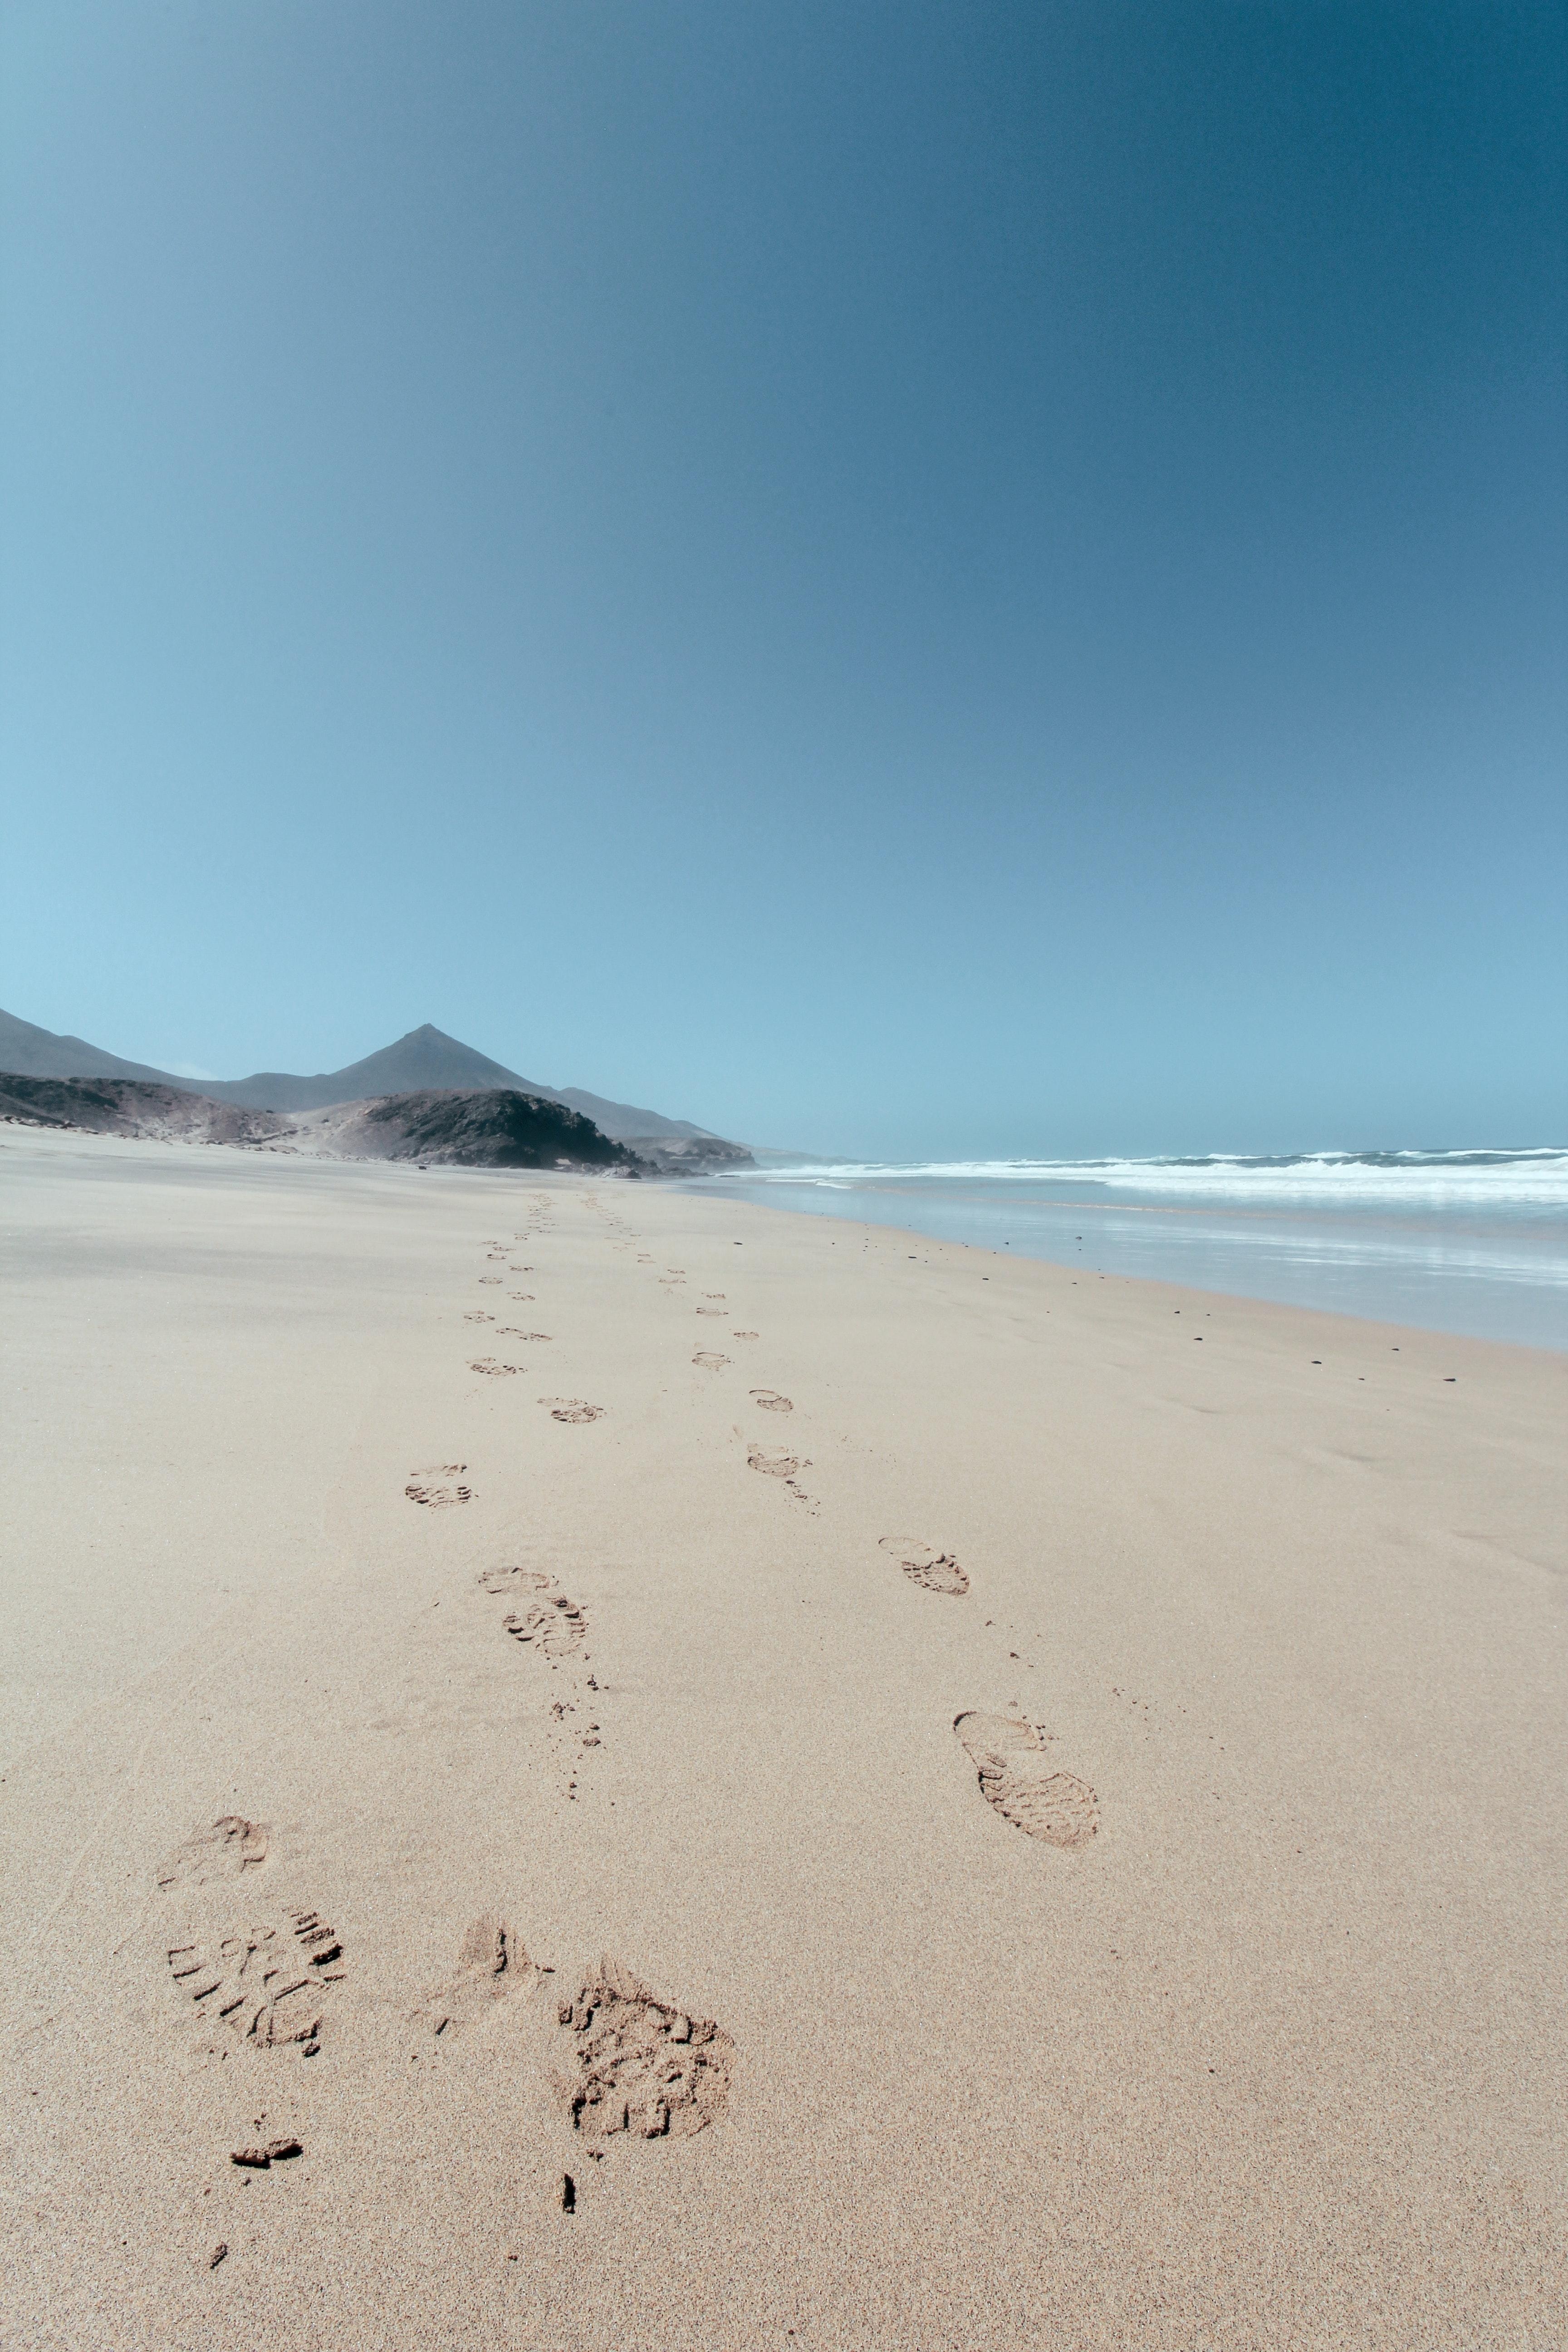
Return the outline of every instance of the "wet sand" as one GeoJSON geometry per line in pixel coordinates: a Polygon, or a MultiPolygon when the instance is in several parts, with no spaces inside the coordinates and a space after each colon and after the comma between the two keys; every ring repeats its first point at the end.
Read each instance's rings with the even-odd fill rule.
{"type": "Polygon", "coordinates": [[[1564,2339],[1563,1360],[1135,1282],[618,1181],[431,1172],[0,1129],[0,1240],[5,1257],[2,1779],[5,2342],[30,2347],[1548,2347],[1564,2339]]]}

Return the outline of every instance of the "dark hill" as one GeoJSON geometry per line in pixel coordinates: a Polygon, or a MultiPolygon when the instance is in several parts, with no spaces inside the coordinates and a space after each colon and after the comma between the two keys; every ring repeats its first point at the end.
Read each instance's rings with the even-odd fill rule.
{"type": "Polygon", "coordinates": [[[338,1157],[415,1160],[428,1164],[493,1168],[598,1168],[637,1171],[640,1162],[626,1147],[610,1139],[580,1113],[540,1097],[512,1089],[489,1088],[481,1091],[416,1091],[342,1106],[300,1122],[296,1132],[302,1138],[319,1127],[338,1157]]]}
{"type": "Polygon", "coordinates": [[[569,1107],[513,1089],[408,1092],[292,1115],[235,1105],[170,1087],[111,1077],[38,1078],[23,1074],[0,1074],[0,1119],[155,1140],[221,1143],[346,1159],[395,1160],[458,1167],[508,1169],[563,1167],[640,1173],[637,1157],[569,1107]]]}
{"type": "Polygon", "coordinates": [[[271,1140],[281,1124],[271,1115],[218,1102],[183,1088],[110,1076],[42,1077],[5,1072],[0,1075],[0,1118],[30,1124],[165,1140],[179,1139],[250,1145],[271,1140]]]}

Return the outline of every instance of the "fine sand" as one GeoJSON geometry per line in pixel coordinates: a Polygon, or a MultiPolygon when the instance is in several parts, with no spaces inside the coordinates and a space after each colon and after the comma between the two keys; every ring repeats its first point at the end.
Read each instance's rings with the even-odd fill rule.
{"type": "Polygon", "coordinates": [[[5,1277],[3,2341],[12,2347],[1550,2347],[1564,2342],[1563,1360],[1064,1270],[626,1181],[344,1166],[0,1129],[5,1277]]]}

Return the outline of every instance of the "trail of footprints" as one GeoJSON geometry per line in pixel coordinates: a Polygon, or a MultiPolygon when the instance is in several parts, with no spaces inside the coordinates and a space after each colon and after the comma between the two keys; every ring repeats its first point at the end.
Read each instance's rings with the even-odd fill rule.
{"type": "MultiPolygon", "coordinates": [[[[974,1766],[981,1792],[1006,1822],[1031,1836],[1068,1851],[1084,1846],[1098,1831],[1098,1807],[1092,1788],[1070,1773],[1048,1769],[1045,1734],[1021,1718],[971,1711],[958,1717],[954,1729],[974,1766]]],[[[970,1592],[970,1577],[953,1554],[916,1538],[889,1537],[880,1544],[912,1584],[934,1594],[960,1600],[970,1592]]],[[[506,1623],[516,1638],[552,1656],[581,1645],[581,1617],[552,1586],[547,1598],[537,1598],[506,1623]]],[[[776,1480],[814,1513],[818,1507],[799,1482],[810,1462],[787,1449],[752,1443],[746,1449],[749,1468],[776,1480]]],[[[571,1422],[596,1419],[602,1411],[580,1399],[540,1399],[555,1419],[571,1422]]],[[[772,1388],[752,1388],[751,1401],[758,1410],[785,1414],[794,1411],[793,1401],[772,1388]]],[[[584,1195],[584,1204],[601,1218],[620,1246],[637,1238],[624,1222],[609,1214],[594,1195],[584,1195]]],[[[700,1317],[726,1320],[728,1301],[723,1290],[704,1290],[695,1311],[700,1317]]],[[[711,1348],[699,1348],[691,1356],[694,1368],[714,1372],[729,1370],[731,1359],[711,1348]]],[[[668,1264],[657,1280],[670,1290],[685,1287],[688,1269],[668,1264]]],[[[496,1243],[489,1255],[516,1271],[505,1244],[496,1243]]],[[[512,1369],[485,1359],[473,1369],[493,1372],[512,1369]]],[[[758,1338],[754,1330],[735,1328],[731,1338],[748,1342],[758,1338]]],[[[638,1265],[654,1265],[652,1253],[637,1251],[638,1265]]],[[[539,1340],[544,1334],[508,1334],[539,1340]]]]}
{"type": "MultiPolygon", "coordinates": [[[[555,2079],[564,2117],[595,2154],[621,2137],[655,2140],[689,2136],[720,2120],[730,2102],[736,2048],[721,2026],[671,2002],[606,1957],[557,2008],[568,2054],[555,2079]]],[[[180,2000],[251,2050],[314,2055],[347,1970],[342,1939],[317,1909],[295,1907],[167,1945],[169,1978],[180,2000]]],[[[1096,1792],[1074,1773],[1052,1768],[1047,1733],[1019,1716],[968,1710],[954,1718],[953,1731],[975,1771],[979,1792],[1006,1823],[1066,1853],[1083,1849],[1098,1833],[1096,1792]]],[[[503,1922],[489,1916],[472,1922],[461,1939],[455,1969],[411,2014],[436,2038],[482,2021],[512,1994],[532,1994],[553,1972],[537,1966],[503,1922]]],[[[479,1588],[510,1604],[500,1623],[507,1637],[557,1669],[586,1664],[586,1615],[546,1571],[510,1563],[481,1571],[479,1588]]],[[[228,1813],[184,1842],[158,1870],[157,1885],[163,1895],[254,1883],[269,1858],[268,1826],[228,1813]]],[[[889,1536],[880,1545],[911,1583],[934,1595],[963,1600],[971,1585],[955,1555],[920,1539],[889,1536]]],[[[436,1511],[472,1500],[462,1462],[440,1462],[412,1470],[404,1491],[410,1503],[436,1511]]],[[[595,1681],[569,1674],[574,1697],[554,1702],[550,1719],[578,1757],[601,1745],[599,1724],[571,1728],[595,1681]]],[[[787,1449],[749,1444],[747,1464],[816,1509],[798,1480],[810,1463],[787,1449]]],[[[301,2153],[297,2140],[279,2140],[233,2151],[235,2164],[260,2168],[301,2153]]],[[[573,1397],[538,1400],[555,1420],[575,1424],[601,1419],[604,1408],[573,1397]]],[[[749,1398],[760,1412],[790,1413],[794,1402],[773,1388],[752,1387],[749,1398]]],[[[473,1371],[497,1378],[523,1369],[489,1357],[469,1360],[473,1371]]],[[[723,1320],[728,1306],[722,1292],[705,1292],[697,1314],[723,1320]]],[[[512,1275],[531,1273],[500,1242],[488,1254],[512,1275]]],[[[706,1371],[728,1369],[728,1356],[700,1348],[691,1360],[706,1371]]],[[[502,1336],[544,1345],[550,1335],[507,1327],[502,1336]]],[[[564,2211],[575,2210],[575,2184],[564,2175],[560,2197],[564,2211]]],[[[670,1266],[660,1281],[679,1288],[686,1272],[670,1266]]],[[[487,1310],[466,1310],[466,1321],[495,1325],[487,1310]]],[[[532,1205],[542,1218],[550,1205],[542,1195],[532,1205]]]]}
{"type": "MultiPolygon", "coordinates": [[[[970,1711],[959,1717],[953,1729],[975,1767],[980,1791],[1004,1820],[1032,1837],[1069,1852],[1085,1846],[1098,1832],[1098,1805],[1093,1788],[1072,1773],[1051,1769],[1047,1754],[1047,1735],[1022,1718],[970,1711]]],[[[970,1594],[970,1578],[954,1554],[917,1538],[882,1538],[880,1549],[895,1559],[910,1582],[933,1594],[959,1600],[970,1594]]],[[[746,1455],[750,1469],[782,1481],[788,1492],[816,1509],[798,1480],[810,1463],[788,1450],[751,1444],[746,1455]]],[[[759,1411],[792,1412],[794,1402],[775,1390],[758,1387],[748,1392],[759,1411]]],[[[731,1359],[713,1349],[698,1349],[691,1359],[694,1367],[713,1372],[729,1369],[731,1359]]],[[[721,1318],[728,1300],[722,1291],[703,1291],[698,1315],[721,1318]]],[[[683,1287],[687,1270],[671,1265],[658,1278],[663,1287],[683,1287]]],[[[739,1341],[757,1339],[755,1330],[734,1328],[731,1337],[739,1341]]],[[[638,1264],[653,1265],[652,1254],[638,1253],[638,1264]]]]}
{"type": "MultiPolygon", "coordinates": [[[[557,2081],[574,2130],[595,2144],[624,2135],[652,2139],[688,2136],[720,2119],[729,2101],[735,2057],[733,2042],[716,2022],[682,2011],[607,1958],[584,1977],[574,1998],[559,2003],[558,2024],[570,2040],[570,2061],[557,2081]]],[[[255,2048],[316,2050],[331,1991],[344,1977],[342,1941],[316,1911],[294,1910],[277,1921],[170,1947],[168,1967],[181,1994],[255,2048]]],[[[1069,1853],[1085,1847],[1099,1832],[1098,1802],[1091,1786],[1070,1772],[1052,1768],[1046,1733],[1020,1717],[969,1710],[956,1717],[952,1729],[974,1769],[980,1792],[1003,1820],[1029,1836],[1069,1853]]],[[[415,2012],[437,2036],[482,2017],[511,1993],[533,1990],[546,1977],[499,1919],[474,1921],[462,1938],[456,1971],[415,2012]]],[[[509,1564],[480,1572],[479,1589],[511,1604],[500,1622],[509,1638],[552,1664],[584,1660],[587,1626],[584,1612],[546,1571],[509,1564]]],[[[161,1890],[240,1880],[267,1861],[266,1826],[226,1815],[182,1846],[158,1874],[161,1890]]],[[[970,1593],[969,1577],[953,1554],[919,1538],[888,1537],[880,1547],[923,1591],[959,1600],[970,1593]]],[[[470,1501],[463,1463],[437,1463],[413,1471],[405,1490],[409,1501],[434,1510],[470,1501]]],[[[816,1509],[798,1482],[810,1462],[787,1449],[751,1444],[746,1462],[816,1509]]],[[[579,1424],[602,1418],[604,1408],[578,1398],[540,1398],[556,1421],[579,1424]]],[[[794,1402],[773,1388],[749,1391],[758,1411],[791,1413],[794,1402]]],[[[693,1366],[713,1372],[729,1369],[731,1358],[706,1347],[693,1353],[693,1366]]],[[[698,1316],[726,1320],[725,1293],[703,1292],[698,1316]]],[[[513,1276],[531,1274],[501,1242],[487,1254],[513,1276]]],[[[494,1378],[523,1368],[481,1357],[469,1368],[494,1378]]],[[[563,1729],[579,1710],[575,1700],[555,1702],[551,1718],[563,1729]]],[[[508,1326],[497,1335],[544,1345],[551,1335],[508,1326]]],[[[600,1745],[598,1724],[571,1737],[579,1752],[600,1745]]],[[[658,1280],[668,1289],[685,1286],[686,1269],[669,1265],[658,1280]]],[[[468,1322],[495,1326],[493,1314],[467,1309],[468,1322]]],[[[567,2175],[561,2201],[571,2211],[575,2191],[567,2175]]],[[[535,1215],[549,1214],[547,1196],[535,1196],[535,1215]]],[[[734,1328],[734,1340],[755,1341],[755,1330],[734,1328]]],[[[504,1276],[487,1272],[479,1282],[499,1287],[504,1276]]],[[[606,1219],[626,1244],[637,1236],[606,1219]]]]}

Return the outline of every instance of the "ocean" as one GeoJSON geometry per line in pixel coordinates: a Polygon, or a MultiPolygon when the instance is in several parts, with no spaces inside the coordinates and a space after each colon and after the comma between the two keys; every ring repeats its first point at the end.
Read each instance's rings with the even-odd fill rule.
{"type": "Polygon", "coordinates": [[[1104,1273],[1138,1276],[1445,1331],[1568,1350],[1568,1150],[1544,1149],[1331,1151],[1289,1156],[907,1163],[797,1162],[692,1181],[695,1191],[721,1190],[766,1205],[885,1225],[1104,1273]]]}

